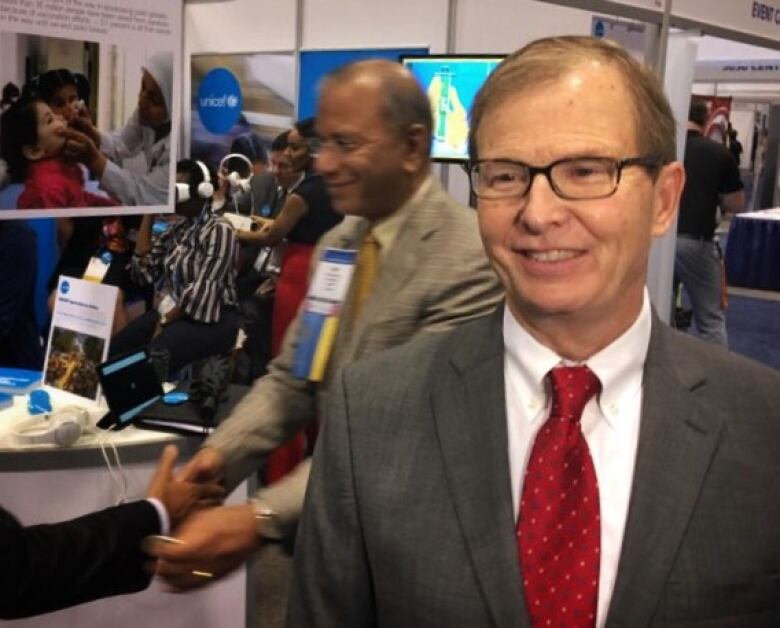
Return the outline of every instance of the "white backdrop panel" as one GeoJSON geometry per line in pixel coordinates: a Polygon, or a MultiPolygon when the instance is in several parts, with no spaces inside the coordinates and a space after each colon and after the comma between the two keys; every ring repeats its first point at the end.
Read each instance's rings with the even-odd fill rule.
{"type": "Polygon", "coordinates": [[[288,51],[294,49],[295,39],[295,14],[296,4],[294,0],[231,0],[230,2],[198,3],[189,3],[185,5],[185,41],[189,54],[218,52],[223,53],[270,51],[288,51]]]}
{"type": "Polygon", "coordinates": [[[429,46],[431,53],[444,53],[446,48],[448,0],[395,0],[391,4],[385,0],[305,0],[304,7],[303,38],[302,47],[306,49],[338,49],[419,46],[429,46]]]}

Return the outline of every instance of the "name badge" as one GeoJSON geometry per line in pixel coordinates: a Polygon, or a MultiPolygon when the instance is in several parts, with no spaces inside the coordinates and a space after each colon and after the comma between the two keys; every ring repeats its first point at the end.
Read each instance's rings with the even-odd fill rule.
{"type": "Polygon", "coordinates": [[[103,256],[100,257],[92,256],[82,278],[87,281],[98,283],[101,283],[107,272],[112,258],[108,258],[108,262],[103,256]]]}
{"type": "Polygon", "coordinates": [[[297,378],[317,382],[322,380],[338,327],[339,320],[347,295],[356,263],[357,250],[329,249],[324,251],[317,265],[306,297],[298,331],[298,342],[293,363],[292,373],[297,378]]]}

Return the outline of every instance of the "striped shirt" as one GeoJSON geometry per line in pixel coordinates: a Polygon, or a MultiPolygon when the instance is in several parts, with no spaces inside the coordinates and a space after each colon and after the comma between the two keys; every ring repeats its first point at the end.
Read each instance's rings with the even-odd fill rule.
{"type": "Polygon", "coordinates": [[[236,243],[233,229],[226,221],[211,213],[210,206],[206,205],[197,219],[185,219],[172,225],[153,240],[150,252],[142,257],[134,256],[131,268],[134,276],[148,283],[154,284],[158,292],[170,295],[181,309],[193,320],[205,323],[213,323],[220,320],[222,306],[234,306],[237,302],[235,286],[236,270],[236,243]]]}

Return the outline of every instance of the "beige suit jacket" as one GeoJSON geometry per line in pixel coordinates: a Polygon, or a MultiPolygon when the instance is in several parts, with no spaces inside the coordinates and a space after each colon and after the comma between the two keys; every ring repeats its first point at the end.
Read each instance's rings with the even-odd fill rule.
{"type": "MultiPolygon", "coordinates": [[[[454,202],[434,180],[425,193],[413,202],[392,246],[385,254],[372,291],[364,304],[361,316],[354,322],[340,325],[323,382],[316,385],[292,376],[291,367],[298,340],[298,318],[289,327],[280,355],[271,363],[268,374],[256,382],[245,397],[204,445],[219,448],[226,459],[226,485],[231,489],[256,470],[269,452],[284,442],[315,416],[327,421],[323,413],[332,384],[341,368],[359,358],[404,343],[420,332],[439,332],[492,311],[501,297],[500,287],[489,265],[479,238],[475,211],[454,202]]],[[[309,467],[307,460],[284,479],[258,494],[279,514],[277,535],[297,521],[302,508],[309,467]]],[[[369,224],[368,220],[348,216],[342,223],[323,236],[312,259],[318,260],[325,248],[358,249],[369,224]]],[[[350,312],[344,311],[341,321],[351,321],[350,312]]]]}

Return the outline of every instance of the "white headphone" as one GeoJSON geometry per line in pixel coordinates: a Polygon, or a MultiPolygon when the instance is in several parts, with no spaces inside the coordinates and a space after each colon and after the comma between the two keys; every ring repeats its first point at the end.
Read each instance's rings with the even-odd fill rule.
{"type": "Polygon", "coordinates": [[[200,198],[205,199],[211,198],[214,193],[214,187],[211,181],[209,169],[203,162],[196,160],[195,162],[200,168],[203,174],[203,181],[198,184],[197,191],[200,198]]]}
{"type": "Polygon", "coordinates": [[[65,447],[73,445],[89,427],[89,413],[83,408],[76,406],[67,406],[56,412],[50,414],[35,416],[20,421],[13,426],[11,433],[17,443],[26,445],[39,444],[52,444],[65,447]]]}
{"type": "MultiPolygon", "coordinates": [[[[198,196],[203,199],[208,199],[212,197],[214,193],[214,189],[209,170],[207,166],[199,160],[195,160],[203,175],[203,179],[198,185],[196,189],[198,196]]],[[[177,203],[182,203],[191,199],[191,186],[187,184],[176,182],[177,196],[177,203]]]]}
{"type": "Polygon", "coordinates": [[[221,172],[226,161],[232,158],[237,158],[244,161],[249,166],[249,176],[243,180],[237,171],[230,172],[226,177],[231,186],[234,190],[239,189],[246,192],[249,188],[249,183],[252,173],[253,164],[246,156],[240,153],[231,153],[224,156],[220,162],[219,167],[219,171],[221,172]]]}

